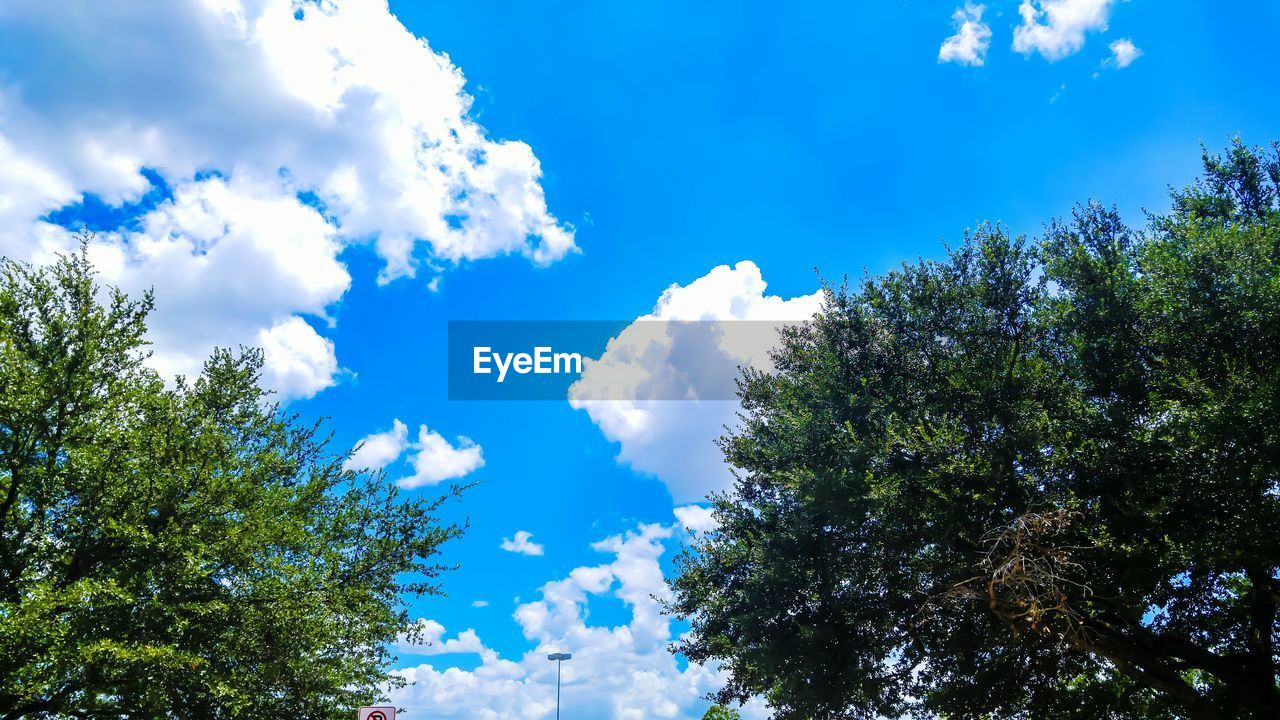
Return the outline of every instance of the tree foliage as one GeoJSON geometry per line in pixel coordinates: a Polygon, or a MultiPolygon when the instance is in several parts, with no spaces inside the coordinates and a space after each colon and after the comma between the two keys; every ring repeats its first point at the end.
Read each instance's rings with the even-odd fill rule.
{"type": "Polygon", "coordinates": [[[781,719],[869,718],[901,715],[988,718],[1271,718],[1280,716],[1277,671],[1280,540],[1280,159],[1236,142],[1223,157],[1206,155],[1204,178],[1173,196],[1172,210],[1137,231],[1097,203],[1084,206],[1032,243],[984,225],[939,262],[921,262],[851,287],[828,287],[823,310],[811,324],[785,331],[772,375],[749,371],[740,382],[742,422],[721,444],[738,477],[734,492],[712,498],[720,530],[703,536],[678,561],[671,611],[692,621],[692,632],[677,648],[695,661],[721,660],[732,677],[717,699],[723,704],[763,693],[781,719]]]}
{"type": "Polygon", "coordinates": [[[438,547],[461,531],[434,518],[441,501],[406,500],[385,478],[343,470],[343,457],[328,453],[322,430],[283,413],[257,385],[262,358],[258,351],[215,351],[200,377],[169,388],[146,366],[145,321],[153,302],[98,288],[83,252],[44,269],[0,260],[0,718],[241,717],[345,718],[386,691],[389,642],[406,627],[404,597],[436,592],[438,547]]]}
{"type": "Polygon", "coordinates": [[[702,720],[741,720],[741,714],[736,710],[719,705],[711,705],[703,716],[702,720]]]}

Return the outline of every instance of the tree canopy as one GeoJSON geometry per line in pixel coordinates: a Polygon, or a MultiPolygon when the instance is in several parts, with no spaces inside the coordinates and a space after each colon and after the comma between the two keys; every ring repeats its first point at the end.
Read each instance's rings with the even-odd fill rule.
{"type": "Polygon", "coordinates": [[[442,499],[407,499],[383,477],[343,469],[344,454],[329,453],[323,428],[282,412],[258,383],[263,358],[257,350],[215,351],[199,377],[167,386],[146,364],[145,322],[153,301],[98,287],[84,252],[43,268],[0,260],[0,718],[241,717],[350,718],[356,706],[380,698],[388,685],[389,643],[406,628],[405,598],[437,591],[438,550],[461,529],[436,518],[442,499]]]}
{"type": "Polygon", "coordinates": [[[925,716],[980,718],[1274,718],[1280,714],[1277,668],[1280,541],[1280,157],[1236,142],[1224,155],[1205,155],[1204,177],[1172,195],[1172,209],[1137,229],[1126,226],[1116,211],[1090,202],[1031,242],[994,225],[982,225],[940,261],[923,261],[858,284],[827,286],[823,308],[812,323],[784,331],[773,373],[747,372],[740,382],[741,420],[721,444],[738,477],[733,491],[712,498],[719,530],[699,536],[678,561],[669,611],[690,620],[693,629],[676,648],[696,661],[721,660],[731,679],[716,699],[723,704],[763,694],[781,720],[925,716]]]}

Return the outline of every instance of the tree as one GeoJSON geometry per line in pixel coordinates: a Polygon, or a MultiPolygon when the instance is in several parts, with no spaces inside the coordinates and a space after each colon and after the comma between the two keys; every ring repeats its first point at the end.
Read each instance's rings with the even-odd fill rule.
{"type": "Polygon", "coordinates": [[[1280,539],[1280,157],[1235,143],[1225,156],[1205,156],[1204,179],[1173,195],[1173,209],[1140,231],[1125,227],[1115,211],[1089,203],[1034,244],[984,225],[940,262],[919,262],[857,286],[827,286],[824,307],[812,324],[784,331],[773,374],[749,372],[740,380],[741,422],[721,443],[738,479],[732,493],[712,497],[719,530],[697,539],[678,561],[670,611],[691,621],[693,631],[676,648],[696,661],[722,660],[731,678],[716,699],[723,703],[763,694],[779,718],[834,719],[901,715],[988,718],[1270,718],[1280,715],[1277,669],[1280,539]]]}
{"type": "Polygon", "coordinates": [[[261,352],[216,350],[194,382],[181,379],[170,389],[146,366],[145,321],[153,302],[97,287],[84,251],[44,269],[0,260],[0,718],[249,717],[345,718],[386,691],[389,642],[406,628],[405,596],[437,592],[438,548],[461,530],[434,517],[443,500],[406,499],[383,477],[344,470],[344,456],[328,453],[322,429],[283,412],[258,385],[261,352]]]}
{"type": "Polygon", "coordinates": [[[719,705],[710,706],[701,720],[741,720],[741,714],[736,710],[719,705]]]}

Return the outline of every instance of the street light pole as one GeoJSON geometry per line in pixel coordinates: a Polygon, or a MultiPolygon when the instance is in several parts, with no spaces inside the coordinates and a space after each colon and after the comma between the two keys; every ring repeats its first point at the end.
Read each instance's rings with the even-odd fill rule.
{"type": "Polygon", "coordinates": [[[553,661],[557,662],[556,711],[556,720],[560,719],[560,695],[561,673],[561,665],[562,661],[569,660],[573,657],[571,653],[552,653],[547,655],[547,659],[553,661]]]}

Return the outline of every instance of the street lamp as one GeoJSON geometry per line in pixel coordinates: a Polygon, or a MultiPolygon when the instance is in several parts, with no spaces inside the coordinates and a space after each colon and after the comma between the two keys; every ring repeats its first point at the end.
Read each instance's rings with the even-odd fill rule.
{"type": "Polygon", "coordinates": [[[559,720],[560,714],[560,680],[561,676],[560,669],[562,661],[570,660],[572,657],[572,653],[552,653],[547,655],[547,659],[553,661],[557,661],[557,688],[556,697],[557,701],[556,712],[556,719],[559,720]]]}

